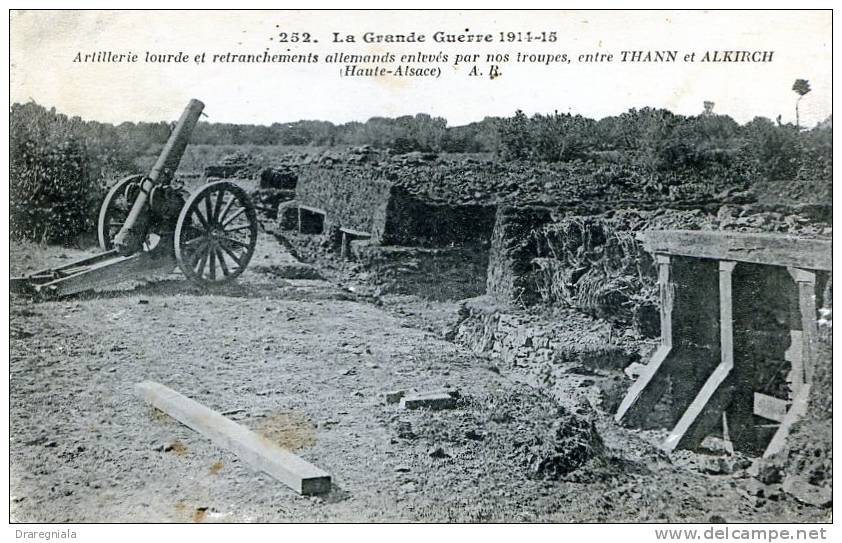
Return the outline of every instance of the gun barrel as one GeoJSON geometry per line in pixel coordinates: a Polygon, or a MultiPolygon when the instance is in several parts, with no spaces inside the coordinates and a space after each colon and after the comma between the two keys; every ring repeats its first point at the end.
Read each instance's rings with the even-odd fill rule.
{"type": "Polygon", "coordinates": [[[148,216],[147,209],[149,193],[154,186],[167,183],[172,180],[189,141],[190,136],[196,125],[204,107],[202,101],[191,99],[178,121],[153,168],[142,182],[141,187],[123,226],[114,239],[113,244],[120,254],[125,255],[132,254],[140,250],[148,229],[148,216]]]}

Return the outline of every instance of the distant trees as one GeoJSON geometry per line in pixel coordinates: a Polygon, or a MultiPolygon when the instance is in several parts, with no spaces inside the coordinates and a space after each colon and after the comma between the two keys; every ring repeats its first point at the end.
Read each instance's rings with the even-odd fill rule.
{"type": "Polygon", "coordinates": [[[757,117],[742,127],[741,134],[743,147],[752,160],[758,164],[765,178],[772,180],[793,179],[798,169],[801,155],[801,149],[798,142],[799,137],[797,132],[784,126],[779,126],[768,119],[757,117]]]}
{"type": "Polygon", "coordinates": [[[302,145],[323,146],[368,144],[376,147],[431,151],[441,149],[447,131],[446,120],[439,117],[434,118],[427,114],[419,114],[414,116],[404,116],[396,118],[374,117],[364,123],[354,122],[338,125],[325,121],[305,120],[287,123],[274,123],[270,126],[199,123],[191,139],[193,143],[213,145],[302,145]]]}
{"type": "Polygon", "coordinates": [[[654,169],[665,170],[678,167],[699,165],[708,161],[723,160],[735,150],[739,125],[729,117],[709,114],[693,117],[680,116],[663,109],[644,108],[639,110],[633,109],[616,117],[608,117],[598,121],[568,114],[536,115],[528,118],[519,110],[514,117],[500,121],[500,155],[507,159],[529,159],[553,162],[564,162],[577,159],[594,159],[607,152],[634,153],[654,169]]]}
{"type": "MultiPolygon", "coordinates": [[[[603,172],[621,184],[644,178],[657,178],[665,190],[683,183],[717,179],[743,186],[757,180],[811,179],[830,182],[832,175],[832,119],[828,119],[813,130],[801,132],[798,125],[776,123],[761,117],[741,126],[728,116],[713,114],[713,104],[705,104],[705,111],[697,116],[681,116],[664,109],[638,108],[597,121],[573,114],[526,115],[522,110],[507,118],[490,117],[464,126],[448,127],[445,119],[424,114],[394,118],[380,117],[337,125],[324,121],[302,121],[265,126],[199,122],[190,142],[215,146],[307,146],[368,145],[401,153],[413,151],[495,154],[499,160],[582,164],[585,170],[603,172]]],[[[171,130],[168,123],[123,123],[114,125],[71,118],[33,103],[10,106],[10,194],[12,235],[21,238],[52,241],[70,241],[81,232],[90,230],[106,183],[124,174],[135,173],[159,153],[171,130]]],[[[804,79],[792,86],[800,99],[811,90],[804,79]]]]}
{"type": "Polygon", "coordinates": [[[499,156],[507,160],[532,160],[552,162],[586,161],[596,163],[615,162],[639,173],[647,171],[664,179],[667,184],[696,180],[732,178],[736,186],[748,186],[760,180],[780,180],[800,178],[830,181],[832,166],[832,124],[830,120],[807,132],[800,132],[791,125],[777,125],[766,118],[756,118],[742,127],[728,116],[714,114],[712,104],[699,116],[683,116],[661,109],[645,108],[632,110],[596,121],[568,115],[536,115],[529,117],[519,110],[512,118],[498,120],[499,156]]]}

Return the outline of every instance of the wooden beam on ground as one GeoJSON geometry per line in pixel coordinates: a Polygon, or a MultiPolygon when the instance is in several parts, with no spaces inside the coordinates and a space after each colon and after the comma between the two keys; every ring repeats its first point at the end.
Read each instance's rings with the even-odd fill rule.
{"type": "Polygon", "coordinates": [[[256,469],[263,471],[285,484],[300,494],[320,494],[330,492],[331,478],[329,474],[250,430],[230,420],[218,413],[158,383],[146,381],[136,385],[136,392],[148,403],[208,438],[218,445],[235,453],[244,461],[256,469]]]}
{"type": "Polygon", "coordinates": [[[832,271],[831,241],[802,238],[775,234],[764,234],[710,231],[696,231],[667,230],[642,232],[638,235],[648,252],[709,259],[728,260],[760,264],[828,271],[832,271]]]}

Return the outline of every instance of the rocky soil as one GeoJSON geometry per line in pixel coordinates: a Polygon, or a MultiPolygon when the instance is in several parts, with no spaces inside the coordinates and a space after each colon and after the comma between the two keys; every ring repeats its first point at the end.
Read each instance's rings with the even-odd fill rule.
{"type": "MultiPolygon", "coordinates": [[[[781,482],[750,477],[745,461],[717,452],[666,457],[655,448],[659,434],[616,427],[608,404],[623,369],[583,359],[562,360],[554,368],[552,386],[540,388],[537,377],[488,353],[477,353],[445,338],[456,316],[456,304],[403,295],[364,295],[352,284],[323,280],[315,270],[294,260],[271,236],[262,236],[253,262],[237,283],[215,290],[196,289],[177,273],[150,284],[124,285],[118,290],[45,303],[14,296],[10,303],[10,500],[12,520],[47,522],[511,521],[627,522],[632,521],[827,521],[830,508],[803,503],[781,489],[781,482]],[[237,457],[139,400],[132,391],[136,382],[156,380],[267,436],[332,474],[335,487],[326,497],[301,497],[275,480],[244,465],[237,457]],[[386,401],[386,392],[447,391],[458,399],[450,409],[410,409],[386,401]]],[[[12,274],[67,262],[90,251],[12,244],[12,274]]]]}

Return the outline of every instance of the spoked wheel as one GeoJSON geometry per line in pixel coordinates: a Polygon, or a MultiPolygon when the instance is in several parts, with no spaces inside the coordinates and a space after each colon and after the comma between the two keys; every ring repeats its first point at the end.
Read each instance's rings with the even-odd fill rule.
{"type": "Polygon", "coordinates": [[[220,181],[205,185],[190,197],[181,212],[175,230],[175,254],[180,269],[191,280],[206,283],[221,283],[235,278],[244,271],[254,252],[258,231],[258,221],[255,209],[244,190],[231,182],[220,181]]]}
{"type": "MultiPolygon", "coordinates": [[[[114,184],[105,197],[100,210],[98,221],[98,238],[101,249],[107,251],[113,249],[113,240],[124,224],[133,202],[133,197],[130,201],[127,191],[132,183],[138,183],[143,179],[144,175],[133,175],[120,180],[114,184]]],[[[147,239],[143,246],[145,250],[150,250],[151,240],[147,239]]]]}

